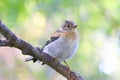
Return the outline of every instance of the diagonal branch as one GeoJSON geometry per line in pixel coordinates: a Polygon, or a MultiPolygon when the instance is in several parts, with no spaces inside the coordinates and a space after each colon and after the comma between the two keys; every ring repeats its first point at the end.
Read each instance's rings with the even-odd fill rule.
{"type": "Polygon", "coordinates": [[[23,40],[19,38],[11,31],[0,21],[0,33],[7,39],[5,40],[0,40],[0,44],[1,48],[3,46],[8,46],[17,48],[21,50],[23,55],[29,55],[34,57],[39,60],[43,62],[52,68],[65,77],[69,80],[83,80],[81,76],[78,74],[72,71],[71,70],[69,74],[68,75],[67,68],[67,67],[63,65],[58,61],[54,61],[54,58],[50,56],[49,55],[42,52],[37,48],[31,45],[23,40]]]}

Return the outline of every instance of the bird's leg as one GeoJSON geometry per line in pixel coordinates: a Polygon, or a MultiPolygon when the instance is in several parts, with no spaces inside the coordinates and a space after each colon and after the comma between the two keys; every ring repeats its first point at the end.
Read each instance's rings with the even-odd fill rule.
{"type": "Polygon", "coordinates": [[[68,69],[67,73],[70,73],[70,68],[66,61],[64,61],[64,62],[68,69]]]}

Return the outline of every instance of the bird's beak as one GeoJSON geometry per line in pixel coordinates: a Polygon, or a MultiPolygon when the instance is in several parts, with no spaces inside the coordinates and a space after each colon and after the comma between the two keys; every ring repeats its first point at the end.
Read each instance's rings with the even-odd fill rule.
{"type": "Polygon", "coordinates": [[[76,26],[78,25],[74,25],[74,28],[78,27],[76,26]]]}

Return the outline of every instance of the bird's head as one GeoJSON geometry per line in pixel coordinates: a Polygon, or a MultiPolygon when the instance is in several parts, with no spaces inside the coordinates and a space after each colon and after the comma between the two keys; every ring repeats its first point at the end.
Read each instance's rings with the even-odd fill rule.
{"type": "Polygon", "coordinates": [[[61,27],[62,31],[66,31],[64,32],[69,31],[74,31],[77,26],[73,21],[65,20],[63,26],[61,27]]]}

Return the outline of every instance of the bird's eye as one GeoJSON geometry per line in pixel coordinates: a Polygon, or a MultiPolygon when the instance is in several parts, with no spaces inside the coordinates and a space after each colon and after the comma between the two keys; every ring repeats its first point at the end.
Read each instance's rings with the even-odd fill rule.
{"type": "Polygon", "coordinates": [[[71,26],[67,25],[65,26],[68,28],[71,26]]]}

